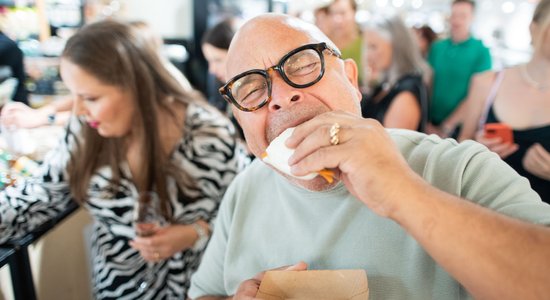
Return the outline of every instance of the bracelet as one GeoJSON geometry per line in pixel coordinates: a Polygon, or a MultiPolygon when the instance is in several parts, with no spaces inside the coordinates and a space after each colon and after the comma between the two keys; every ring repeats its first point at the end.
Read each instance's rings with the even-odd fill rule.
{"type": "Polygon", "coordinates": [[[56,117],[56,113],[52,113],[52,114],[47,115],[47,122],[49,125],[53,125],[55,123],[56,117]]]}
{"type": "Polygon", "coordinates": [[[199,249],[203,249],[206,245],[208,241],[209,237],[208,230],[196,223],[192,223],[191,226],[196,232],[198,236],[198,238],[194,245],[194,248],[199,249]]]}

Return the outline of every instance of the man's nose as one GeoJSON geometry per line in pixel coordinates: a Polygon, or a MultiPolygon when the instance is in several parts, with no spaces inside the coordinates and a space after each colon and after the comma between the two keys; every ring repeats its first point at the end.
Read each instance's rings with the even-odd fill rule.
{"type": "Polygon", "coordinates": [[[284,80],[277,72],[273,72],[271,77],[272,81],[272,86],[271,99],[269,103],[269,110],[276,111],[281,109],[285,109],[290,107],[303,99],[303,95],[300,89],[292,87],[287,83],[284,80]]]}

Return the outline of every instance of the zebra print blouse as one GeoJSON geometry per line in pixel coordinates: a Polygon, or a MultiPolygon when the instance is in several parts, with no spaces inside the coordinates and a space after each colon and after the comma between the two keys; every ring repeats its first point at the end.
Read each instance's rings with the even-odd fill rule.
{"type": "MultiPolygon", "coordinates": [[[[137,193],[127,164],[123,161],[120,165],[123,174],[117,190],[110,188],[111,172],[108,167],[99,168],[90,180],[88,199],[85,205],[94,219],[91,252],[92,256],[93,290],[95,299],[184,299],[190,282],[190,277],[198,266],[203,250],[194,248],[183,251],[162,262],[155,264],[155,284],[141,295],[137,289],[137,283],[147,267],[147,263],[128,243],[135,235],[132,225],[133,206],[137,193]]],[[[223,193],[236,174],[249,163],[244,148],[235,138],[234,129],[230,121],[211,109],[197,103],[188,105],[184,134],[171,158],[183,170],[196,179],[197,184],[195,189],[180,190],[176,187],[175,180],[168,178],[168,188],[175,223],[188,224],[200,218],[211,222],[215,216],[223,193]]],[[[71,123],[57,148],[48,153],[37,174],[0,193],[0,244],[10,239],[19,237],[55,216],[71,202],[66,166],[81,125],[75,118],[71,123]]]]}

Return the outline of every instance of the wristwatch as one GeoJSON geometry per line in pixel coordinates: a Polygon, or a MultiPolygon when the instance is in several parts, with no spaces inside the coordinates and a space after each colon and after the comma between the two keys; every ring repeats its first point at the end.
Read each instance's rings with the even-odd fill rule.
{"type": "Polygon", "coordinates": [[[208,230],[196,223],[193,223],[189,225],[191,225],[193,229],[197,232],[198,238],[193,247],[195,249],[204,249],[207,243],[208,243],[209,237],[208,230]]]}

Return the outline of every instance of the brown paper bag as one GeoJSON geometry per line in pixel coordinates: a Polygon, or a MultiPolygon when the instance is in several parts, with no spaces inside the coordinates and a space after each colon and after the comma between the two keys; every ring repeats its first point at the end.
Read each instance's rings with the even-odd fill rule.
{"type": "Polygon", "coordinates": [[[321,270],[299,271],[279,271],[268,271],[264,276],[256,297],[261,299],[274,300],[290,299],[301,300],[326,299],[359,300],[368,299],[369,292],[366,272],[363,270],[321,270]]]}

